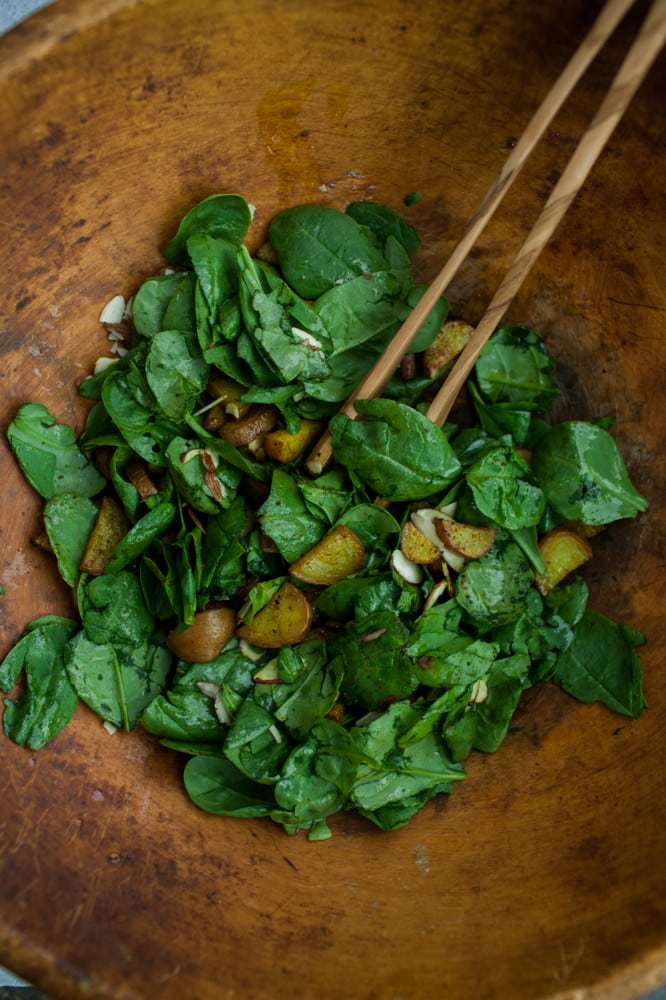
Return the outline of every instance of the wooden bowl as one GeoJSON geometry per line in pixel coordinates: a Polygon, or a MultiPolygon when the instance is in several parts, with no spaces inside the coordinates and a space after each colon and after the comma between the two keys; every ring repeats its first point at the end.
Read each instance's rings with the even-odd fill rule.
{"type": "MultiPolygon", "coordinates": [[[[604,533],[588,573],[592,606],[649,634],[644,660],[647,712],[632,722],[541,684],[527,693],[501,752],[470,759],[468,780],[445,802],[429,806],[404,829],[388,836],[347,814],[334,820],[332,840],[313,844],[264,822],[215,819],[191,806],[180,783],[182,761],[141,732],[110,737],[83,707],[62,735],[37,755],[0,740],[0,959],[55,998],[219,1000],[223,998],[365,998],[630,998],[666,980],[666,752],[664,379],[665,61],[659,60],[508,315],[540,329],[559,362],[564,412],[583,417],[612,414],[631,476],[652,504],[648,514],[604,533]]],[[[162,267],[160,248],[185,210],[210,192],[239,191],[258,208],[251,236],[256,246],[275,211],[305,200],[337,205],[368,196],[400,210],[409,191],[424,197],[404,212],[425,240],[417,265],[426,281],[438,270],[522,129],[601,5],[585,0],[551,3],[436,0],[318,0],[219,0],[59,0],[0,40],[0,109],[2,432],[21,401],[36,399],[79,430],[86,410],[74,387],[108,345],[97,319],[104,301],[162,267]]],[[[476,321],[601,99],[640,20],[641,4],[584,78],[449,290],[453,315],[476,321]]],[[[25,484],[2,441],[1,655],[36,614],[73,612],[48,558],[30,543],[41,504],[25,484]]]]}

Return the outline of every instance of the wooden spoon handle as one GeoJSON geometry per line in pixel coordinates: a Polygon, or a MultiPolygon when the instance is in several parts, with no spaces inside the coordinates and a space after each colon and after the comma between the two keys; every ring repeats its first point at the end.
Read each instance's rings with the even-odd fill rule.
{"type": "Polygon", "coordinates": [[[577,194],[632,98],[666,41],[666,0],[656,0],[592,122],[584,134],[576,150],[553,190],[536,222],[505,276],[475,331],[427,411],[427,415],[434,423],[443,424],[455,400],[471,371],[484,345],[497,326],[533,265],[577,194]]]}
{"type": "MultiPolygon", "coordinates": [[[[399,364],[419,329],[443,294],[519,173],[535,146],[582,75],[604,45],[635,0],[608,0],[592,26],[534,114],[478,208],[468,223],[459,242],[446,262],[377,362],[342,406],[341,411],[353,418],[357,415],[353,404],[356,399],[373,397],[382,391],[399,364]]],[[[327,430],[307,459],[307,467],[312,474],[318,474],[324,469],[331,457],[331,440],[327,430]]]]}

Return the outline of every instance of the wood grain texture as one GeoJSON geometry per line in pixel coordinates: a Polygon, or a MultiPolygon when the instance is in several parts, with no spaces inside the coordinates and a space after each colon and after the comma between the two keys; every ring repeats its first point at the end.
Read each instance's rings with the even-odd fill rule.
{"type": "MultiPolygon", "coordinates": [[[[60,738],[37,755],[0,741],[0,956],[19,973],[58,1000],[175,1000],[357,998],[364,1000],[630,998],[666,979],[666,682],[664,674],[666,482],[664,451],[664,151],[666,66],[662,57],[640,90],[574,205],[511,307],[509,319],[539,328],[557,357],[564,392],[557,415],[613,415],[631,474],[652,505],[648,515],[600,535],[587,573],[593,606],[649,633],[644,660],[649,709],[638,721],[625,721],[596,706],[580,706],[545,684],[528,692],[501,752],[472,759],[467,781],[396,834],[384,835],[350,816],[335,820],[333,840],[313,845],[266,823],[229,821],[202,814],[188,802],[180,784],[182,762],[139,731],[110,738],[83,708],[60,738]]],[[[258,207],[251,238],[258,246],[275,211],[303,200],[339,205],[369,196],[400,209],[405,194],[418,189],[424,198],[404,212],[424,237],[417,264],[425,281],[439,269],[527,121],[601,6],[588,0],[535,4],[527,0],[321,1],[191,0],[60,0],[0,40],[0,325],[2,433],[20,401],[38,399],[80,429],[86,410],[74,387],[108,346],[97,320],[103,302],[161,268],[160,247],[191,204],[213,191],[239,191],[258,207]]],[[[611,79],[645,9],[639,4],[557,119],[451,288],[452,314],[477,322],[611,79]]],[[[0,603],[0,656],[35,614],[73,610],[46,556],[30,544],[41,505],[22,481],[3,440],[0,453],[0,579],[8,591],[0,603]]]]}

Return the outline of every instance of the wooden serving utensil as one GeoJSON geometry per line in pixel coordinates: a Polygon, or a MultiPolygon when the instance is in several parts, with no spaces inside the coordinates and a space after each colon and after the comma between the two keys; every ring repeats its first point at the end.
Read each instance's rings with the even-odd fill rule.
{"type": "MultiPolygon", "coordinates": [[[[615,77],[597,113],[588,128],[473,334],[427,410],[427,415],[434,423],[443,424],[483,347],[498,325],[533,265],[571,204],[640,85],[666,41],[666,0],[655,0],[636,38],[615,77]]],[[[370,398],[383,390],[421,326],[443,294],[475,242],[491,218],[542,135],[588,66],[601,49],[634,0],[609,0],[532,118],[468,225],[451,255],[379,359],[340,410],[353,419],[356,415],[354,404],[357,399],[370,398]]],[[[320,475],[332,457],[332,440],[327,430],[310,454],[306,464],[311,474],[320,475]]]]}

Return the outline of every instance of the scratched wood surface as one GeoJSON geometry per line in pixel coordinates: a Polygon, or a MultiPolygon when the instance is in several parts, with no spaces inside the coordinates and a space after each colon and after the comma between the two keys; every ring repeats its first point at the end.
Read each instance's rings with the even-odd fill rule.
{"type": "MultiPolygon", "coordinates": [[[[57,1000],[339,998],[630,998],[666,980],[666,695],[664,633],[666,467],[664,461],[664,151],[666,67],[662,56],[511,310],[510,319],[538,327],[559,359],[563,396],[558,415],[613,415],[630,472],[652,504],[649,516],[611,529],[595,541],[596,557],[587,574],[593,606],[650,635],[643,662],[649,710],[635,722],[575,703],[546,685],[528,692],[501,753],[472,759],[468,779],[447,802],[433,804],[396,835],[383,835],[349,816],[337,819],[332,841],[313,845],[264,823],[227,821],[202,814],[187,801],[180,784],[181,761],[140,732],[110,738],[84,708],[54,744],[35,755],[0,739],[0,958],[57,1000]]],[[[0,40],[0,327],[2,432],[20,402],[37,398],[80,430],[85,410],[74,387],[108,346],[97,320],[101,305],[115,292],[127,294],[162,265],[159,248],[191,204],[213,191],[239,191],[258,207],[251,238],[257,244],[272,213],[301,200],[339,205],[368,195],[399,209],[409,191],[424,195],[406,214],[424,237],[417,264],[424,279],[433,276],[527,120],[600,6],[589,0],[495,2],[476,0],[270,2],[266,0],[60,0],[0,40]]],[[[450,290],[452,314],[476,321],[597,105],[639,21],[638,6],[567,105],[450,290]]],[[[22,481],[2,441],[0,506],[0,656],[15,642],[29,618],[73,611],[47,557],[31,544],[40,505],[22,481]]]]}

